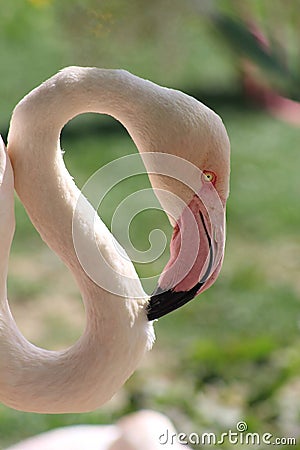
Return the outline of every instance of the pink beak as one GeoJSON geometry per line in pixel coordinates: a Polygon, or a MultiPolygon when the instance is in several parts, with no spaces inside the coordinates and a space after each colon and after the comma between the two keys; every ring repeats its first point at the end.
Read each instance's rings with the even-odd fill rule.
{"type": "Polygon", "coordinates": [[[175,226],[170,245],[170,258],[160,277],[158,286],[150,299],[148,310],[148,320],[154,320],[180,307],[210,287],[218,277],[223,262],[225,241],[225,209],[214,188],[210,183],[201,187],[199,195],[195,195],[189,205],[184,209],[175,226]]]}

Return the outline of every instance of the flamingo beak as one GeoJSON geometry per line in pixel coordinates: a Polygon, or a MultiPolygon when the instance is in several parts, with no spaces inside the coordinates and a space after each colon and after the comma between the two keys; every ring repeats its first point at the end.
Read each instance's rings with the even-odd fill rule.
{"type": "Polygon", "coordinates": [[[152,295],[148,305],[147,316],[149,320],[154,320],[179,308],[210,287],[218,277],[223,261],[225,241],[225,211],[221,201],[218,208],[209,201],[204,204],[199,196],[195,195],[189,205],[184,209],[175,226],[170,245],[170,258],[160,277],[157,288],[152,295]]]}

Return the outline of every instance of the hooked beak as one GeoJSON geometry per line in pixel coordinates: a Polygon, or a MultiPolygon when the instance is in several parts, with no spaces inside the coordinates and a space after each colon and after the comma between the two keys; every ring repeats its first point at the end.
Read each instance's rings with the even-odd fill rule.
{"type": "Polygon", "coordinates": [[[148,321],[157,319],[179,308],[210,287],[218,277],[223,261],[225,241],[225,213],[223,205],[217,207],[204,204],[196,194],[189,205],[185,208],[175,226],[170,245],[170,259],[162,273],[157,286],[149,301],[147,312],[148,321]]]}

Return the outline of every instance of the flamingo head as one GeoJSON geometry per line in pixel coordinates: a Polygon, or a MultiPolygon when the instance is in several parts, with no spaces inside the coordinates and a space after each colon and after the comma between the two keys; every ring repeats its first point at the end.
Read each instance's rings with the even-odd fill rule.
{"type": "MultiPolygon", "coordinates": [[[[210,287],[218,277],[223,262],[225,242],[225,213],[226,203],[229,193],[230,155],[230,144],[225,128],[219,116],[195,99],[176,91],[172,91],[175,98],[176,107],[168,108],[169,125],[163,127],[163,138],[160,145],[154,148],[148,145],[147,149],[151,151],[151,155],[143,154],[143,158],[149,174],[152,185],[159,200],[168,215],[173,228],[173,233],[170,245],[170,258],[159,279],[157,287],[151,297],[148,306],[148,320],[154,320],[180,307],[210,287]]],[[[163,112],[159,118],[162,122],[163,112]]]]}

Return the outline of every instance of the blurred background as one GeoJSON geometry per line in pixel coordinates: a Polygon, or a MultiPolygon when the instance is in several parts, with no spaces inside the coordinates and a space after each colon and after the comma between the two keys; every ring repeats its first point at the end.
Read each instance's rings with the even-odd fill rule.
{"type": "MultiPolygon", "coordinates": [[[[156,325],[157,342],[137,371],[112,401],[97,411],[86,414],[42,415],[17,412],[0,404],[0,448],[31,435],[56,427],[80,423],[111,423],[129,412],[144,408],[152,408],[169,416],[181,432],[222,432],[235,427],[239,420],[247,421],[249,431],[300,438],[300,237],[299,232],[300,102],[300,0],[209,1],[201,0],[133,0],[129,2],[118,0],[0,0],[0,132],[6,137],[11,113],[17,102],[29,91],[63,67],[69,65],[83,65],[125,69],[159,84],[179,89],[199,99],[220,114],[227,128],[232,146],[231,192],[227,213],[228,222],[226,256],[220,277],[213,287],[185,307],[160,320],[156,325]]],[[[84,313],[79,293],[68,271],[41,241],[27,217],[20,202],[16,200],[17,227],[11,256],[9,279],[9,301],[18,325],[27,338],[36,344],[51,349],[59,349],[71,344],[81,335],[84,324],[84,313]]],[[[70,122],[63,131],[62,140],[66,165],[80,187],[102,165],[118,157],[138,151],[124,129],[114,119],[86,114],[70,122]]],[[[131,232],[134,244],[140,249],[147,248],[149,231],[160,226],[169,237],[172,231],[162,213],[150,211],[135,218],[131,232]]],[[[141,276],[146,276],[163,268],[165,255],[155,266],[141,264],[136,268],[141,276]]],[[[127,194],[149,183],[144,179],[131,181],[123,192],[127,194]]],[[[107,202],[100,214],[108,225],[113,212],[112,203],[107,202]]],[[[114,200],[121,195],[116,188],[114,200]]]]}

